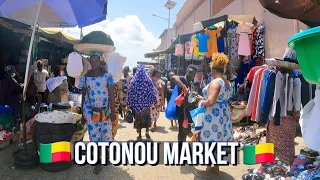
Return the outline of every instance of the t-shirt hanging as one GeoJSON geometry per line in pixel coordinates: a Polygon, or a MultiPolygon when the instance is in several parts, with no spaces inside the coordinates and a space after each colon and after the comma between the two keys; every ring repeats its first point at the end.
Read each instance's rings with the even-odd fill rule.
{"type": "Polygon", "coordinates": [[[186,42],[185,45],[185,51],[186,55],[192,55],[194,49],[193,42],[186,42]]]}
{"type": "Polygon", "coordinates": [[[199,45],[198,41],[195,34],[194,36],[193,34],[192,39],[192,41],[194,45],[194,50],[193,51],[194,55],[198,55],[198,56],[206,54],[204,53],[200,53],[199,50],[199,45]]]}
{"type": "Polygon", "coordinates": [[[177,56],[182,56],[183,54],[183,45],[182,44],[178,44],[176,45],[175,54],[177,56]]]}
{"type": "Polygon", "coordinates": [[[206,53],[208,52],[208,41],[210,38],[210,36],[206,34],[202,33],[200,33],[196,35],[196,39],[198,40],[199,50],[199,52],[206,53]]]}

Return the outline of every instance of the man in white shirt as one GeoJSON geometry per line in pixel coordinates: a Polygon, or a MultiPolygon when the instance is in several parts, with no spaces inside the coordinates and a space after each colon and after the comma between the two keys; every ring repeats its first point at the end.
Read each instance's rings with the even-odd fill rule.
{"type": "Polygon", "coordinates": [[[40,93],[42,97],[42,101],[45,102],[46,83],[46,81],[49,77],[49,74],[47,70],[43,69],[43,62],[40,60],[38,60],[37,63],[37,69],[34,74],[34,81],[38,88],[39,95],[40,93]]]}

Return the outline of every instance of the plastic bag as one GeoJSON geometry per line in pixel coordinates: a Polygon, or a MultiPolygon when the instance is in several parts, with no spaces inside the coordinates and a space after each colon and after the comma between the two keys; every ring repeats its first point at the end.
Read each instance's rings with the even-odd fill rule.
{"type": "Polygon", "coordinates": [[[183,89],[180,95],[178,95],[178,96],[174,101],[177,106],[181,107],[183,105],[185,98],[185,97],[187,94],[187,90],[183,89]]]}
{"type": "Polygon", "coordinates": [[[170,120],[175,120],[179,119],[177,117],[176,109],[176,105],[174,101],[178,96],[178,86],[176,85],[173,90],[172,94],[169,101],[167,105],[167,107],[165,111],[165,117],[170,120]]]}
{"type": "Polygon", "coordinates": [[[319,118],[320,114],[319,110],[320,106],[320,90],[316,90],[315,94],[315,98],[308,103],[303,109],[301,113],[300,122],[299,121],[301,128],[302,136],[307,147],[315,151],[320,151],[320,135],[319,137],[320,131],[320,127],[319,118]]]}
{"type": "Polygon", "coordinates": [[[205,115],[205,107],[203,107],[199,106],[199,107],[191,111],[190,112],[191,117],[193,121],[192,125],[191,126],[191,131],[194,135],[195,134],[199,133],[202,129],[203,127],[202,128],[202,123],[204,119],[205,115]]]}

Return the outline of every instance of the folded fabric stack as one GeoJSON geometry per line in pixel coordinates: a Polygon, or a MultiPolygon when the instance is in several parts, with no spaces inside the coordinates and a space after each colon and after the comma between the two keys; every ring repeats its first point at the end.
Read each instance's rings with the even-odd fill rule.
{"type": "Polygon", "coordinates": [[[294,178],[301,179],[302,176],[304,180],[305,179],[311,179],[308,177],[309,178],[305,178],[305,176],[309,176],[314,178],[315,176],[311,175],[313,174],[317,174],[313,172],[318,172],[318,175],[319,179],[320,177],[319,169],[320,167],[320,158],[319,153],[307,148],[301,150],[299,155],[294,159],[294,163],[290,166],[290,172],[288,172],[288,176],[292,178],[290,179],[296,179],[294,178]]]}

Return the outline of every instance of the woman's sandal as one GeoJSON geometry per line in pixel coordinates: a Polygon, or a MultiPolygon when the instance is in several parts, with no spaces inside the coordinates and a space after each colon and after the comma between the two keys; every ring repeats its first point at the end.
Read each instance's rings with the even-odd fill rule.
{"type": "Polygon", "coordinates": [[[137,141],[141,141],[142,139],[141,135],[140,137],[139,135],[137,138],[137,141]]]}
{"type": "Polygon", "coordinates": [[[150,137],[149,133],[147,133],[145,134],[146,138],[147,139],[151,139],[151,135],[150,137]]]}

